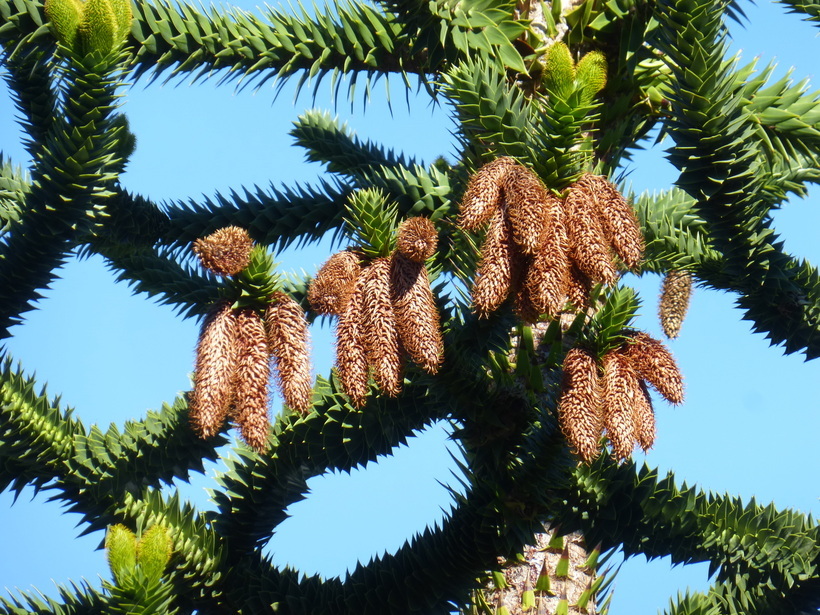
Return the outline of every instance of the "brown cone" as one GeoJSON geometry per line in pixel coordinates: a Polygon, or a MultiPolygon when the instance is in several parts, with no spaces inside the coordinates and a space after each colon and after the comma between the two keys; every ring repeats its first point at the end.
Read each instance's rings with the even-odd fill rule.
{"type": "Polygon", "coordinates": [[[309,328],[304,312],[299,304],[287,294],[280,292],[272,294],[271,302],[266,311],[265,322],[270,353],[275,362],[277,380],[283,397],[288,407],[301,412],[306,412],[310,409],[312,396],[312,382],[309,352],[309,328]]]}
{"type": "Polygon", "coordinates": [[[326,314],[341,315],[352,292],[355,281],[361,270],[358,256],[355,252],[344,250],[331,256],[319,270],[315,278],[311,281],[308,291],[308,300],[315,311],[320,314],[326,314]]]}
{"type": "Polygon", "coordinates": [[[609,243],[627,267],[634,268],[639,264],[642,258],[644,249],[644,241],[641,229],[633,208],[614,186],[606,177],[588,174],[578,182],[584,184],[588,193],[593,194],[597,204],[603,224],[603,229],[609,243]]]}
{"type": "Polygon", "coordinates": [[[656,430],[655,427],[655,417],[650,395],[645,383],[639,379],[640,395],[636,396],[633,407],[636,435],[637,440],[643,451],[648,451],[654,444],[656,430]]]}
{"type": "Polygon", "coordinates": [[[586,275],[573,263],[571,263],[567,283],[567,300],[578,310],[587,309],[590,305],[590,294],[592,287],[592,283],[586,275]]]}
{"type": "Polygon", "coordinates": [[[267,337],[263,320],[252,308],[242,308],[237,314],[239,360],[236,373],[236,389],[234,419],[239,426],[243,440],[258,452],[263,452],[267,447],[269,427],[269,418],[268,414],[270,369],[267,337]]]}
{"type": "Polygon", "coordinates": [[[546,237],[544,233],[552,203],[555,198],[545,187],[533,171],[521,165],[514,165],[503,178],[503,190],[507,214],[514,242],[522,254],[534,254],[539,251],[546,237]]]}
{"type": "Polygon", "coordinates": [[[363,293],[362,326],[364,333],[363,338],[368,361],[374,369],[374,378],[381,391],[392,398],[400,393],[402,384],[402,370],[397,325],[391,301],[390,278],[390,258],[379,258],[374,260],[362,274],[365,278],[363,293]]]}
{"type": "Polygon", "coordinates": [[[611,257],[594,196],[583,183],[577,182],[570,189],[565,199],[565,210],[567,214],[567,229],[569,240],[571,258],[581,271],[587,275],[592,281],[610,284],[616,280],[617,273],[611,257]]]}
{"type": "Polygon", "coordinates": [[[637,374],[660,393],[669,403],[680,404],[683,400],[683,381],[682,376],[671,354],[662,343],[643,332],[637,332],[624,349],[624,354],[637,374]]]}
{"type": "Polygon", "coordinates": [[[568,252],[568,239],[565,227],[559,215],[552,215],[550,223],[544,231],[545,238],[540,250],[535,256],[529,269],[525,283],[535,309],[540,313],[553,318],[562,310],[567,300],[570,281],[570,272],[571,268],[568,252]]]}
{"type": "Polygon", "coordinates": [[[223,426],[233,400],[234,387],[233,382],[237,361],[237,321],[229,301],[219,301],[212,307],[203,324],[196,351],[196,365],[194,379],[194,387],[189,400],[189,419],[195,432],[199,437],[206,439],[218,433],[223,426]]]}
{"type": "Polygon", "coordinates": [[[438,311],[430,285],[427,271],[423,264],[406,258],[402,253],[398,252],[392,256],[391,269],[391,296],[400,342],[413,361],[430,374],[437,373],[443,361],[443,344],[441,335],[438,311]]]}
{"type": "Polygon", "coordinates": [[[250,261],[250,254],[253,246],[253,242],[246,230],[235,226],[230,226],[218,230],[208,236],[196,240],[193,245],[193,250],[204,267],[221,276],[235,275],[247,267],[250,261]]]}
{"type": "Polygon", "coordinates": [[[659,305],[659,317],[664,333],[668,338],[673,339],[678,337],[682,324],[688,310],[692,287],[692,277],[690,272],[682,270],[668,271],[663,281],[659,305]]]}
{"type": "Polygon", "coordinates": [[[406,258],[419,263],[423,263],[434,254],[437,246],[438,238],[435,227],[429,219],[424,217],[415,217],[406,220],[399,226],[397,236],[397,248],[406,258]]]}
{"type": "Polygon", "coordinates": [[[613,351],[606,354],[603,358],[603,408],[604,424],[615,458],[620,460],[627,459],[631,454],[635,444],[636,436],[636,429],[633,405],[638,396],[642,394],[638,378],[627,360],[618,351],[613,351]]]}
{"type": "Polygon", "coordinates": [[[354,282],[354,288],[344,310],[340,316],[336,332],[337,341],[336,354],[336,363],[338,375],[343,388],[355,407],[360,408],[365,404],[368,388],[368,368],[367,359],[364,347],[362,323],[363,319],[363,290],[365,279],[363,271],[354,282]]]}
{"type": "Polygon", "coordinates": [[[598,366],[596,359],[589,351],[581,348],[573,348],[568,351],[563,364],[562,390],[558,408],[559,423],[568,441],[585,463],[590,463],[597,457],[602,426],[600,413],[601,391],[599,383],[598,366]]]}
{"type": "Polygon", "coordinates": [[[501,183],[508,170],[517,164],[514,159],[507,157],[501,157],[483,166],[473,175],[469,181],[461,203],[458,224],[466,230],[475,231],[491,218],[500,205],[501,195],[501,183]]]}
{"type": "Polygon", "coordinates": [[[482,258],[479,264],[472,290],[473,304],[480,318],[486,317],[500,306],[510,293],[514,272],[514,248],[509,227],[502,209],[498,209],[493,215],[484,241],[481,250],[482,258]]]}

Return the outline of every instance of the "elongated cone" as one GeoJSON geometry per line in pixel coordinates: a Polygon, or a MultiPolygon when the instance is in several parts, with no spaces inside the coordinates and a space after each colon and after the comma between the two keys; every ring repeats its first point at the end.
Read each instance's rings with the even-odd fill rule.
{"type": "Polygon", "coordinates": [[[239,357],[236,374],[236,392],[234,418],[240,429],[241,436],[246,443],[257,451],[262,453],[267,447],[268,435],[270,423],[268,414],[270,369],[267,337],[263,320],[252,307],[238,310],[237,316],[239,357]]]}
{"type": "Polygon", "coordinates": [[[354,251],[344,250],[331,256],[319,270],[315,278],[311,281],[308,291],[308,300],[314,310],[320,314],[342,315],[354,287],[355,281],[362,269],[359,262],[359,257],[354,251]]]}
{"type": "Polygon", "coordinates": [[[301,306],[286,293],[278,292],[271,296],[271,302],[266,310],[265,323],[270,353],[274,361],[276,376],[282,396],[289,407],[300,412],[306,412],[311,408],[312,388],[311,366],[309,352],[309,329],[307,320],[301,306]]]}
{"type": "Polygon", "coordinates": [[[641,394],[637,396],[633,407],[636,435],[637,440],[643,451],[648,451],[654,444],[656,430],[655,425],[656,425],[654,412],[650,395],[646,385],[643,380],[639,380],[640,390],[641,394]]]}
{"type": "Polygon", "coordinates": [[[189,419],[195,432],[200,437],[206,439],[218,433],[223,426],[233,400],[234,390],[234,378],[238,361],[238,333],[236,316],[229,301],[220,301],[214,305],[203,323],[196,351],[196,365],[194,379],[194,387],[189,400],[189,419]]]}
{"type": "Polygon", "coordinates": [[[214,273],[223,276],[235,275],[244,269],[249,265],[253,242],[246,230],[235,226],[229,226],[218,230],[211,234],[194,242],[193,250],[199,258],[202,265],[214,273]]]}
{"type": "Polygon", "coordinates": [[[363,337],[363,290],[365,279],[363,271],[354,282],[354,288],[340,317],[337,325],[336,334],[337,343],[336,350],[336,365],[339,378],[343,388],[355,407],[360,408],[365,404],[368,388],[368,366],[363,337]]]}
{"type": "Polygon", "coordinates": [[[397,252],[392,256],[390,275],[391,298],[401,345],[410,356],[412,360],[430,374],[437,373],[443,361],[443,345],[440,328],[439,314],[430,285],[428,275],[423,263],[407,259],[402,252],[397,252]]]}
{"type": "Polygon", "coordinates": [[[606,177],[587,174],[578,183],[583,186],[587,193],[592,195],[597,205],[602,220],[604,233],[607,240],[627,267],[634,268],[640,263],[644,249],[644,242],[643,235],[634,210],[613,184],[610,183],[606,177]]]}
{"type": "Polygon", "coordinates": [[[128,528],[121,524],[116,524],[108,526],[105,539],[105,545],[109,567],[118,585],[123,586],[132,578],[136,571],[137,557],[137,540],[135,534],[128,528]]]}
{"type": "Polygon", "coordinates": [[[473,304],[480,318],[486,317],[500,306],[510,293],[514,274],[514,248],[509,227],[502,209],[498,209],[493,215],[484,241],[481,250],[482,258],[479,264],[472,290],[473,304]]]}
{"type": "Polygon", "coordinates": [[[502,194],[501,184],[504,177],[511,168],[518,164],[512,157],[501,157],[481,167],[470,179],[461,202],[458,223],[463,229],[473,231],[478,229],[491,218],[500,205],[502,194]]]}
{"type": "Polygon", "coordinates": [[[540,249],[546,236],[544,232],[549,219],[549,211],[551,207],[551,195],[533,171],[521,165],[515,165],[509,169],[503,180],[503,193],[507,208],[507,215],[510,225],[513,239],[520,252],[524,254],[536,254],[540,249]]]}
{"type": "Polygon", "coordinates": [[[682,270],[674,270],[668,272],[664,278],[659,304],[659,314],[661,325],[666,336],[671,339],[677,338],[688,309],[692,288],[692,277],[690,272],[682,270]]]}
{"type": "Polygon", "coordinates": [[[390,258],[377,258],[362,273],[365,278],[363,290],[362,327],[364,334],[363,340],[369,364],[373,367],[375,380],[381,391],[392,398],[400,393],[402,384],[402,369],[397,324],[391,301],[390,272],[390,258]]]}
{"type": "Polygon", "coordinates": [[[399,225],[397,236],[397,250],[408,259],[419,263],[423,263],[434,254],[437,246],[438,238],[436,230],[433,224],[427,217],[415,217],[406,220],[399,225]]]}
{"type": "Polygon", "coordinates": [[[624,354],[637,374],[660,393],[669,403],[680,404],[683,400],[683,380],[682,375],[674,359],[671,354],[662,343],[643,332],[638,332],[631,339],[624,350],[624,354]]]}
{"type": "Polygon", "coordinates": [[[518,278],[526,276],[532,271],[531,266],[532,257],[521,257],[521,269],[517,274],[515,279],[512,285],[515,291],[514,311],[522,321],[528,324],[533,324],[539,321],[542,312],[536,308],[528,285],[519,281],[518,278]]]}
{"type": "Polygon", "coordinates": [[[561,387],[561,395],[558,408],[559,423],[568,441],[585,463],[591,463],[598,455],[602,424],[600,411],[601,401],[601,391],[596,358],[587,350],[575,347],[568,351],[563,364],[563,373],[561,387]]]}
{"type": "Polygon", "coordinates": [[[44,10],[56,38],[63,46],[73,50],[76,46],[80,22],[82,18],[83,8],[83,2],[80,0],[46,0],[44,4],[44,10]]]}
{"type": "Polygon", "coordinates": [[[105,54],[110,53],[118,43],[118,23],[112,4],[107,0],[85,0],[83,7],[83,14],[78,29],[78,40],[83,54],[93,53],[95,52],[105,54]]]}
{"type": "Polygon", "coordinates": [[[571,258],[578,268],[594,282],[610,284],[615,281],[617,274],[608,246],[595,200],[582,183],[577,182],[570,189],[565,199],[565,210],[567,214],[567,230],[569,239],[571,258]]]}
{"type": "Polygon", "coordinates": [[[590,294],[592,287],[592,283],[588,277],[573,263],[571,263],[567,282],[567,300],[578,310],[589,308],[590,302],[590,294]]]}
{"type": "Polygon", "coordinates": [[[525,283],[535,310],[552,318],[561,311],[567,301],[570,278],[569,242],[566,230],[560,215],[560,202],[555,198],[558,207],[554,207],[554,213],[549,216],[549,224],[545,227],[542,247],[534,257],[528,271],[525,283]]]}
{"type": "Polygon", "coordinates": [[[615,458],[621,460],[626,459],[631,455],[636,439],[636,428],[633,410],[633,405],[641,392],[638,378],[626,359],[618,351],[611,351],[602,358],[603,370],[603,392],[602,401],[604,424],[615,458]]]}

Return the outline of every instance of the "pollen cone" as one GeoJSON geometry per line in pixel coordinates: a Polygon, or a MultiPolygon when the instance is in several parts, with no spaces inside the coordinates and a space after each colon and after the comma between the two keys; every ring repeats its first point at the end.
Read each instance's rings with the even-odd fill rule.
{"type": "Polygon", "coordinates": [[[429,219],[424,217],[415,217],[406,220],[399,225],[397,236],[397,250],[408,259],[419,263],[423,263],[434,254],[437,246],[438,238],[435,227],[429,219]]]}
{"type": "Polygon", "coordinates": [[[626,359],[618,351],[613,351],[606,354],[603,358],[603,406],[604,424],[615,458],[620,460],[627,459],[631,454],[635,444],[636,436],[636,428],[633,410],[633,405],[638,396],[642,394],[638,378],[626,359]]]}
{"type": "Polygon", "coordinates": [[[206,439],[218,433],[223,426],[233,400],[233,380],[238,357],[237,344],[238,331],[236,318],[229,301],[220,301],[214,305],[204,321],[196,351],[196,365],[194,379],[194,387],[189,399],[189,419],[195,432],[199,437],[206,439]]]}
{"type": "Polygon", "coordinates": [[[544,232],[545,237],[541,249],[534,257],[528,271],[525,283],[534,307],[539,313],[554,317],[561,311],[567,300],[570,281],[570,272],[571,266],[568,254],[568,239],[566,230],[559,215],[551,215],[551,222],[544,232]]]}
{"type": "Polygon", "coordinates": [[[270,395],[268,390],[270,375],[268,344],[264,323],[261,317],[251,308],[245,308],[238,311],[237,317],[239,358],[236,374],[236,392],[234,414],[234,419],[239,426],[241,435],[244,441],[258,452],[263,452],[267,447],[269,424],[268,408],[270,395]]]}
{"type": "Polygon", "coordinates": [[[526,167],[518,164],[510,168],[503,180],[503,191],[513,239],[522,254],[534,254],[541,248],[545,236],[544,232],[554,196],[547,190],[534,172],[526,167]]]}
{"type": "Polygon", "coordinates": [[[583,183],[577,182],[570,189],[565,199],[565,210],[567,214],[567,229],[572,259],[579,269],[594,282],[610,284],[616,280],[617,273],[611,257],[594,197],[583,183]]]}
{"type": "Polygon", "coordinates": [[[677,338],[688,309],[692,288],[692,276],[688,271],[680,270],[668,271],[663,281],[659,305],[659,314],[661,325],[666,336],[671,339],[677,338]]]}
{"type": "Polygon", "coordinates": [[[306,412],[310,409],[312,396],[312,382],[309,352],[309,333],[308,324],[301,306],[286,293],[278,292],[271,297],[271,302],[266,311],[265,320],[269,349],[275,364],[278,383],[284,400],[289,407],[301,412],[306,412]]]}
{"type": "Polygon", "coordinates": [[[598,455],[602,426],[600,413],[601,397],[597,361],[591,353],[581,348],[573,348],[568,351],[563,364],[563,373],[561,387],[561,395],[558,408],[559,423],[568,441],[585,463],[591,463],[598,455]]]}
{"type": "Polygon", "coordinates": [[[364,405],[368,391],[368,367],[363,338],[363,288],[365,280],[363,271],[354,282],[354,288],[338,321],[336,332],[337,343],[336,350],[336,366],[340,381],[346,393],[355,407],[360,408],[364,405]]]}
{"type": "Polygon", "coordinates": [[[622,261],[630,268],[634,268],[640,263],[644,249],[644,239],[637,218],[633,209],[627,201],[606,177],[589,174],[581,179],[579,183],[584,185],[586,191],[593,195],[599,210],[606,238],[622,261]]]}
{"type": "Polygon", "coordinates": [[[223,276],[235,275],[247,267],[250,261],[250,256],[253,242],[246,230],[235,226],[230,226],[218,230],[211,234],[194,242],[193,251],[199,258],[202,265],[214,273],[223,276]]]}
{"type": "Polygon", "coordinates": [[[650,395],[644,381],[639,380],[639,385],[641,394],[637,396],[633,406],[636,434],[637,440],[643,451],[647,451],[653,446],[655,438],[656,430],[655,416],[650,395]]]}
{"type": "Polygon", "coordinates": [[[683,382],[682,375],[672,355],[661,342],[642,332],[638,332],[632,338],[625,348],[624,353],[637,375],[658,391],[668,402],[679,405],[683,400],[683,382]]]}
{"type": "Polygon", "coordinates": [[[510,293],[514,273],[513,269],[515,257],[511,234],[503,210],[498,209],[493,215],[484,241],[481,250],[482,258],[479,264],[472,290],[473,304],[479,317],[483,318],[487,316],[501,305],[510,293]]]}
{"type": "Polygon", "coordinates": [[[423,264],[406,258],[402,252],[396,252],[392,257],[390,276],[391,296],[400,342],[413,361],[428,373],[433,374],[437,373],[443,361],[443,348],[438,311],[430,285],[427,271],[423,264]]]}
{"type": "Polygon", "coordinates": [[[399,339],[396,320],[391,301],[390,276],[390,258],[379,258],[374,260],[364,272],[362,320],[364,335],[363,339],[369,364],[374,367],[374,378],[381,391],[392,398],[399,394],[402,384],[399,339]]]}
{"type": "Polygon", "coordinates": [[[592,283],[588,277],[573,263],[570,264],[567,286],[567,300],[578,310],[587,309],[590,305],[590,295],[592,287],[592,283]]]}
{"type": "Polygon", "coordinates": [[[355,281],[361,270],[358,255],[351,251],[345,250],[331,256],[319,270],[315,278],[311,281],[308,291],[308,300],[314,310],[320,314],[326,314],[341,315],[352,292],[355,281]]]}
{"type": "Polygon", "coordinates": [[[502,194],[501,183],[508,170],[517,164],[514,159],[507,157],[501,157],[483,166],[473,175],[469,181],[461,203],[458,224],[466,230],[474,231],[490,219],[499,206],[502,194]]]}

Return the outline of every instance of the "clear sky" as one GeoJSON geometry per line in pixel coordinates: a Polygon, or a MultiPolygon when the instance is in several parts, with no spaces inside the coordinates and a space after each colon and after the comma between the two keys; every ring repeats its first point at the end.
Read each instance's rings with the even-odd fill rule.
{"type": "MultiPolygon", "coordinates": [[[[800,355],[785,357],[742,321],[730,295],[698,288],[680,338],[668,344],[685,375],[687,399],[678,409],[656,402],[659,432],[655,447],[645,458],[648,465],[674,471],[681,482],[820,514],[817,436],[820,431],[819,362],[804,363],[800,355]]],[[[170,308],[131,294],[126,284],[116,284],[100,258],[69,262],[36,312],[31,312],[7,345],[10,354],[49,386],[89,426],[137,418],[188,388],[199,324],[177,318],[170,308]]],[[[146,79],[125,93],[123,104],[139,143],[123,182],[128,189],[161,201],[194,198],[242,186],[310,182],[323,171],[319,165],[306,163],[286,133],[298,115],[309,107],[331,108],[326,84],[314,104],[307,96],[295,101],[288,86],[276,101],[269,85],[257,92],[203,84],[147,85],[146,79]]],[[[291,515],[267,545],[278,563],[329,576],[342,575],[358,561],[398,548],[405,540],[441,518],[451,501],[442,483],[455,485],[444,426],[428,430],[368,470],[314,478],[308,498],[290,508],[291,515]]],[[[13,506],[11,493],[0,494],[0,591],[17,587],[55,594],[53,584],[84,578],[95,584],[109,576],[98,534],[77,538],[77,516],[66,514],[44,494],[26,490],[13,506]]],[[[448,109],[431,106],[425,93],[413,97],[408,111],[398,82],[393,86],[393,116],[386,112],[382,84],[374,89],[374,107],[363,113],[360,96],[353,108],[344,104],[333,110],[359,134],[427,161],[452,152],[448,109]]],[[[743,3],[750,20],[745,29],[731,23],[736,48],[742,50],[744,63],[759,55],[761,66],[776,58],[781,72],[796,65],[795,78],[815,77],[820,42],[811,26],[767,3],[743,3]]],[[[669,596],[689,588],[706,589],[706,565],[671,568],[667,559],[647,563],[640,557],[628,560],[616,580],[611,614],[653,613],[666,607],[669,596]]],[[[791,252],[820,263],[820,212],[812,198],[791,204],[775,214],[775,225],[791,252]]],[[[667,189],[676,177],[663,158],[662,145],[636,156],[630,177],[635,191],[667,189]]],[[[638,326],[660,337],[656,313],[659,278],[648,276],[634,281],[644,301],[638,326]]],[[[0,93],[0,148],[16,162],[24,163],[7,94],[0,93]]],[[[325,244],[276,256],[284,268],[314,272],[331,251],[325,244]]],[[[313,358],[317,373],[326,373],[332,360],[331,329],[326,325],[313,330],[313,358]]],[[[191,485],[178,485],[186,497],[207,508],[204,488],[212,484],[209,477],[197,477],[191,485]]],[[[252,9],[254,0],[239,5],[252,9]]]]}

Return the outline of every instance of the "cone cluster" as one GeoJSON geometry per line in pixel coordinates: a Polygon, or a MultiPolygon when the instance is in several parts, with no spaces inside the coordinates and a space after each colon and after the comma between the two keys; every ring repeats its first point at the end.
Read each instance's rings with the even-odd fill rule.
{"type": "Polygon", "coordinates": [[[379,389],[388,396],[395,397],[401,392],[403,364],[406,355],[429,374],[437,373],[443,361],[443,348],[438,313],[424,262],[436,251],[437,233],[432,223],[425,217],[407,219],[398,227],[397,247],[390,256],[376,258],[364,265],[356,251],[346,250],[335,254],[321,267],[309,288],[308,299],[318,313],[338,316],[337,330],[336,367],[343,388],[356,408],[364,405],[368,391],[368,381],[371,373],[379,389]]]}
{"type": "MultiPolygon", "coordinates": [[[[229,300],[221,300],[214,304],[203,323],[196,351],[194,387],[189,400],[189,417],[196,434],[206,439],[219,432],[227,419],[232,419],[239,427],[243,441],[258,451],[266,450],[269,427],[269,385],[272,370],[286,404],[292,409],[307,413],[311,405],[312,389],[308,324],[301,306],[286,293],[276,292],[271,296],[263,317],[254,307],[235,308],[229,300]]],[[[252,243],[243,241],[239,228],[229,227],[197,242],[195,250],[204,266],[216,272],[236,271],[237,263],[249,260],[252,243]],[[245,253],[237,247],[246,246],[245,253]]]]}
{"type": "Polygon", "coordinates": [[[653,446],[655,435],[655,418],[648,387],[651,387],[673,405],[683,402],[683,384],[681,374],[672,356],[662,343],[643,332],[637,332],[619,347],[605,354],[599,362],[595,355],[587,349],[576,347],[569,351],[564,359],[561,395],[558,410],[559,422],[568,441],[585,463],[591,463],[598,455],[601,436],[605,430],[615,458],[621,460],[629,458],[636,443],[645,451],[653,446]]]}
{"type": "Polygon", "coordinates": [[[481,250],[481,258],[472,292],[473,304],[479,317],[485,317],[498,308],[508,297],[514,296],[516,312],[527,322],[535,322],[542,314],[554,318],[569,301],[578,309],[588,306],[590,288],[596,283],[612,284],[618,277],[617,257],[628,269],[637,266],[643,254],[643,239],[637,219],[630,205],[605,177],[587,174],[568,188],[562,198],[546,188],[534,172],[509,157],[501,157],[483,166],[470,179],[460,207],[459,225],[466,230],[475,231],[487,224],[487,230],[481,250]]]}
{"type": "Polygon", "coordinates": [[[663,331],[668,338],[673,339],[678,337],[684,319],[688,310],[693,283],[691,273],[684,270],[672,270],[667,273],[663,281],[659,304],[659,316],[663,331]]]}

